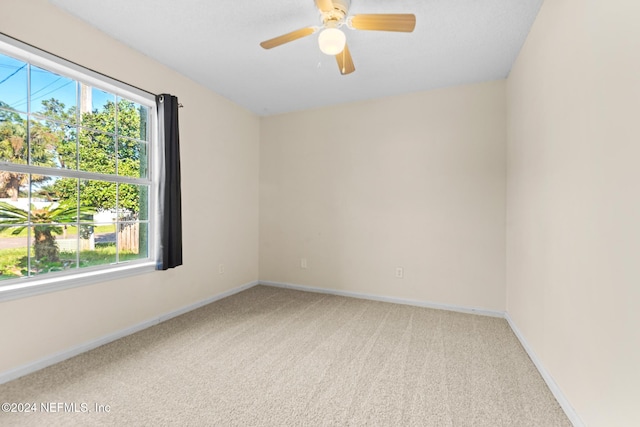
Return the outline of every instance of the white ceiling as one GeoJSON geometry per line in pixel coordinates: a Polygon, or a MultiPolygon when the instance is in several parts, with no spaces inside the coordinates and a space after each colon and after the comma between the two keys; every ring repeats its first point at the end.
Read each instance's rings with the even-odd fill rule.
{"type": "Polygon", "coordinates": [[[70,0],[49,0],[55,5],[64,9],[115,38],[261,116],[404,93],[506,78],[544,0],[352,0],[350,15],[365,13],[412,13],[416,15],[416,27],[412,33],[345,30],[356,71],[346,76],[340,74],[334,58],[320,53],[317,44],[318,33],[269,50],[259,47],[260,42],[300,28],[321,24],[314,0],[70,0]]]}

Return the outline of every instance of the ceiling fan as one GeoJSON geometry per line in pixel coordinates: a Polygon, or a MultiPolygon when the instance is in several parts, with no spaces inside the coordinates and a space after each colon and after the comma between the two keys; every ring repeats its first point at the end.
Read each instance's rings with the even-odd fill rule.
{"type": "Polygon", "coordinates": [[[326,54],[335,56],[342,75],[349,74],[356,70],[347,44],[345,35],[339,28],[345,25],[349,28],[357,30],[364,30],[410,32],[414,30],[416,21],[415,14],[364,14],[348,16],[351,0],[314,0],[317,8],[319,9],[322,22],[322,26],[310,26],[264,41],[260,45],[266,50],[310,35],[321,30],[318,40],[321,51],[326,54]]]}

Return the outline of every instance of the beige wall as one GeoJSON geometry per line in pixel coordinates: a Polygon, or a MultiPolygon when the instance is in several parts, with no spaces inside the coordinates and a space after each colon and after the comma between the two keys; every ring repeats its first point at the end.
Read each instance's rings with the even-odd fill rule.
{"type": "Polygon", "coordinates": [[[0,334],[2,341],[0,355],[0,373],[109,334],[258,279],[258,186],[259,118],[165,67],[128,48],[52,6],[45,0],[3,0],[0,4],[0,31],[6,34],[75,62],[155,93],[168,92],[177,95],[184,106],[180,113],[185,265],[170,272],[155,273],[18,300],[0,303],[0,334]],[[219,276],[217,265],[225,263],[226,273],[219,276]]]}
{"type": "Polygon", "coordinates": [[[503,311],[505,307],[505,163],[506,141],[505,82],[500,81],[407,95],[264,118],[261,124],[260,177],[260,279],[264,280],[444,304],[503,311]],[[405,279],[394,278],[396,265],[404,268],[405,279]],[[300,258],[307,258],[309,268],[301,269],[300,258]]]}
{"type": "Polygon", "coordinates": [[[638,400],[640,393],[640,78],[640,3],[636,0],[590,1],[578,0],[547,0],[508,79],[507,311],[586,425],[591,426],[640,426],[638,400]]]}

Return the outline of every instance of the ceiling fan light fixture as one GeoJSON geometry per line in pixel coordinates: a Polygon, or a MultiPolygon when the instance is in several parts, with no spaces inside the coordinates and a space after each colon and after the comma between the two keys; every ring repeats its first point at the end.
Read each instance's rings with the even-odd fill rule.
{"type": "Polygon", "coordinates": [[[346,43],[346,36],[340,29],[336,28],[326,28],[319,34],[318,41],[320,49],[323,53],[333,56],[343,51],[346,43]]]}

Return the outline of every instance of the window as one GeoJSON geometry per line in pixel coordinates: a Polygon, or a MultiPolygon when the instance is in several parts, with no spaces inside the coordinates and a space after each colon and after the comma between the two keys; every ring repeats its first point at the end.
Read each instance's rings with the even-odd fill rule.
{"type": "Polygon", "coordinates": [[[153,96],[100,75],[7,38],[0,38],[0,291],[36,285],[45,287],[52,282],[61,283],[80,276],[85,280],[88,272],[132,271],[132,267],[153,265],[154,221],[153,203],[154,183],[152,177],[156,108],[153,96]]]}

